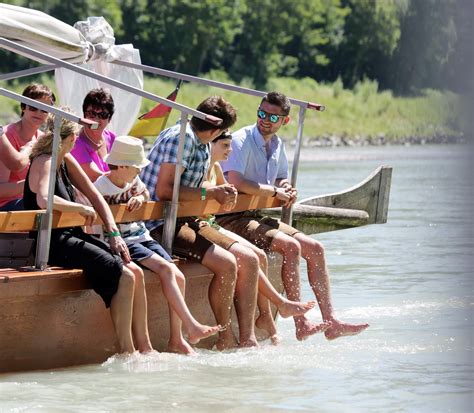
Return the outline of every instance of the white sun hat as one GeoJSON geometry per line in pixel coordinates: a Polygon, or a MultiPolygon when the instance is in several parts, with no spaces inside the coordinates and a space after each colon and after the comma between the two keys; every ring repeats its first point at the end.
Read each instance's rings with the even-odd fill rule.
{"type": "Polygon", "coordinates": [[[129,136],[118,136],[113,143],[110,153],[104,157],[104,161],[111,165],[122,166],[132,166],[140,169],[147,166],[150,162],[145,155],[143,144],[141,140],[137,138],[129,136]]]}

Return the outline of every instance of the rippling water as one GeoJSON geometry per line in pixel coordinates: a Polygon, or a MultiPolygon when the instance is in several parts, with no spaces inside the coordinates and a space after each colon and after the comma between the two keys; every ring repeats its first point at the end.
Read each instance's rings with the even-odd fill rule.
{"type": "MultiPolygon", "coordinates": [[[[295,341],[292,321],[279,319],[278,326],[284,342],[275,348],[266,343],[259,349],[220,353],[200,350],[196,358],[164,354],[149,356],[132,356],[127,359],[113,358],[101,365],[51,371],[4,375],[0,376],[0,411],[77,411],[207,411],[244,412],[248,411],[395,412],[472,411],[474,374],[473,361],[473,258],[474,236],[472,223],[473,195],[471,152],[466,146],[413,147],[305,150],[299,173],[299,187],[301,197],[338,191],[359,182],[381,163],[394,166],[388,224],[323,234],[318,237],[326,246],[333,288],[333,299],[339,318],[350,321],[370,322],[370,328],[359,336],[328,342],[321,336],[315,336],[302,343],[295,341]]],[[[303,294],[306,299],[312,298],[308,284],[304,283],[303,294]]],[[[320,320],[319,310],[309,314],[313,320],[320,320]]]]}

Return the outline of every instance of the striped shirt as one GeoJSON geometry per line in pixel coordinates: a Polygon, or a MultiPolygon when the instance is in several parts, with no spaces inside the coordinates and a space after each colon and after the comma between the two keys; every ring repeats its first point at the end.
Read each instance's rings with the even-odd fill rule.
{"type": "MultiPolygon", "coordinates": [[[[159,200],[156,192],[156,188],[161,163],[177,164],[177,156],[179,141],[180,125],[179,123],[161,132],[154,144],[147,157],[151,163],[141,171],[141,179],[146,186],[150,194],[150,199],[154,201],[159,200]]],[[[202,144],[188,123],[186,127],[186,132],[184,145],[183,156],[181,164],[184,169],[180,181],[180,186],[197,188],[195,187],[200,187],[206,176],[210,161],[210,144],[202,144]]],[[[162,220],[158,221],[148,221],[146,224],[148,229],[151,230],[162,224],[162,220]]]]}

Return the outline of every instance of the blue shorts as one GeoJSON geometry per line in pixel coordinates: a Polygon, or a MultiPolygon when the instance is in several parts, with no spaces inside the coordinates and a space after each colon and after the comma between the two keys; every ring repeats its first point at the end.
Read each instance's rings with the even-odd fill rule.
{"type": "Polygon", "coordinates": [[[138,242],[127,244],[131,257],[134,262],[138,263],[143,260],[150,257],[154,254],[157,254],[169,262],[172,262],[172,258],[158,242],[154,240],[150,240],[148,241],[138,242]]]}

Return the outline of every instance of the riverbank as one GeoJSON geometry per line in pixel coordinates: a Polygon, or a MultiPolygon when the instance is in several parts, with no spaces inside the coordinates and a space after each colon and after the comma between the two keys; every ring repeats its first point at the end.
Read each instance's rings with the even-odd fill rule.
{"type": "MultiPolygon", "coordinates": [[[[278,90],[290,96],[303,100],[324,104],[326,108],[325,112],[306,111],[303,138],[303,146],[310,147],[392,145],[396,144],[409,145],[462,142],[470,138],[463,131],[472,130],[469,107],[470,100],[466,97],[449,92],[430,90],[421,91],[418,96],[406,97],[396,97],[389,91],[379,91],[377,82],[367,80],[360,82],[351,90],[345,89],[340,81],[329,83],[319,83],[312,79],[271,78],[268,82],[267,90],[278,90]]],[[[195,108],[207,95],[222,94],[238,110],[238,120],[235,129],[255,122],[259,98],[238,93],[197,84],[186,83],[181,86],[176,102],[195,108]]],[[[175,81],[145,76],[145,90],[160,96],[168,96],[175,88],[175,81]]],[[[12,100],[0,97],[0,124],[5,124],[18,119],[19,105],[12,100]]],[[[281,137],[288,142],[294,141],[297,133],[298,108],[293,108],[291,122],[280,130],[281,137]]],[[[13,82],[7,88],[20,93],[31,80],[20,79],[13,82]]],[[[224,72],[215,72],[205,75],[211,79],[231,83],[224,72]]],[[[54,81],[49,75],[36,76],[35,81],[47,84],[55,90],[54,81]]],[[[156,103],[143,99],[140,113],[145,113],[153,108],[156,103]]],[[[176,111],[172,111],[167,124],[172,125],[180,117],[176,111]]],[[[241,86],[252,87],[252,85],[242,81],[241,86]]]]}

